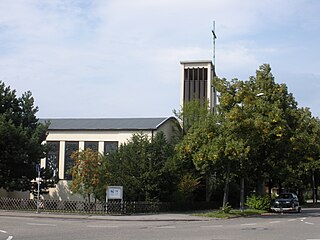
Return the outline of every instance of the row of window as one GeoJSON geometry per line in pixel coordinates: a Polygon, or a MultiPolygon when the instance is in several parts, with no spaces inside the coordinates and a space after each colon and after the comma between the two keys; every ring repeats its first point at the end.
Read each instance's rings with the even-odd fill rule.
{"type": "Polygon", "coordinates": [[[184,102],[190,101],[194,99],[199,99],[203,104],[207,99],[207,95],[208,73],[208,69],[206,68],[186,68],[188,69],[184,69],[184,92],[183,99],[184,97],[184,102]]]}
{"type": "MultiPolygon", "coordinates": [[[[46,168],[53,169],[56,175],[59,171],[59,160],[60,146],[60,142],[56,141],[48,141],[47,144],[49,150],[46,159],[46,168]]],[[[73,166],[74,165],[74,161],[71,157],[72,153],[78,150],[79,148],[79,142],[73,141],[66,141],[65,143],[65,147],[64,151],[65,155],[64,164],[64,179],[70,180],[71,179],[71,175],[69,171],[73,166]]],[[[104,154],[107,154],[118,149],[118,141],[105,141],[104,144],[104,154]]],[[[84,143],[84,147],[85,149],[89,148],[95,151],[98,151],[98,147],[99,143],[98,141],[85,141],[84,143]]]]}
{"type": "Polygon", "coordinates": [[[184,80],[207,80],[208,78],[208,69],[203,67],[204,68],[188,68],[184,69],[184,80]]]}

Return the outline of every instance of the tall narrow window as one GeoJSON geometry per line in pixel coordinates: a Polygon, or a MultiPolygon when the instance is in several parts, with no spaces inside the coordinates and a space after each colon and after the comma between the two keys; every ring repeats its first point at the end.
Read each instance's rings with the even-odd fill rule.
{"type": "Polygon", "coordinates": [[[117,150],[118,148],[118,141],[105,141],[104,144],[104,154],[106,155],[112,152],[117,150]]]}
{"type": "Polygon", "coordinates": [[[56,141],[49,141],[47,142],[48,150],[46,158],[46,169],[49,169],[53,171],[53,176],[54,178],[58,178],[59,172],[59,158],[60,146],[60,142],[56,141]]]}
{"type": "Polygon", "coordinates": [[[78,150],[79,148],[79,142],[72,142],[67,141],[65,144],[65,166],[64,170],[65,170],[64,174],[64,178],[67,180],[71,180],[72,178],[72,174],[71,176],[70,170],[74,165],[74,161],[71,157],[72,153],[78,150]]]}
{"type": "Polygon", "coordinates": [[[199,80],[199,68],[194,68],[194,80],[199,80]]]}
{"type": "Polygon", "coordinates": [[[204,80],[208,80],[208,70],[206,67],[204,70],[204,80]]]}
{"type": "Polygon", "coordinates": [[[189,80],[189,69],[184,69],[184,80],[189,80]]]}
{"type": "Polygon", "coordinates": [[[98,142],[96,141],[87,141],[84,143],[84,147],[85,149],[89,148],[94,151],[97,152],[98,150],[98,142]]]}
{"type": "Polygon", "coordinates": [[[194,68],[190,68],[189,71],[189,80],[194,80],[194,68]]]}
{"type": "Polygon", "coordinates": [[[204,80],[204,68],[199,68],[199,80],[204,80]]]}

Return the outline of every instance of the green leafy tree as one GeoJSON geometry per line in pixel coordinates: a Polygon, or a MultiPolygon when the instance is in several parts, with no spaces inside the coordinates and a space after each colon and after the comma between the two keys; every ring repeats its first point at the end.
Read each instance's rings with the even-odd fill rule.
{"type": "MultiPolygon", "coordinates": [[[[303,169],[317,169],[319,155],[318,136],[319,138],[318,122],[298,107],[293,95],[289,93],[285,84],[279,84],[275,83],[270,66],[266,64],[260,67],[255,76],[246,81],[235,79],[228,81],[224,79],[215,78],[215,85],[220,96],[216,115],[208,115],[198,124],[194,123],[189,129],[183,140],[177,147],[178,158],[183,163],[191,160],[197,169],[203,173],[215,171],[220,168],[224,174],[223,178],[225,182],[223,206],[228,202],[228,185],[232,178],[236,177],[241,178],[241,186],[245,179],[251,183],[259,183],[256,189],[266,181],[269,183],[269,187],[276,186],[280,187],[288,181],[288,176],[298,176],[295,181],[290,182],[297,185],[301,184],[302,180],[297,173],[303,169]]],[[[244,197],[241,198],[243,205],[244,197]]]]}
{"type": "MultiPolygon", "coordinates": [[[[232,168],[235,169],[236,164],[240,164],[240,160],[245,161],[248,157],[248,153],[250,149],[246,141],[243,136],[245,131],[244,125],[240,126],[242,115],[240,101],[238,94],[240,94],[239,89],[245,90],[243,82],[235,79],[230,82],[224,79],[216,79],[216,85],[220,93],[220,104],[218,108],[217,114],[207,114],[199,123],[194,123],[181,143],[177,148],[178,152],[178,158],[183,162],[187,159],[191,159],[198,170],[203,174],[207,176],[213,173],[222,172],[225,183],[223,205],[227,204],[228,200],[229,184],[231,176],[232,168]]],[[[248,128],[251,125],[246,123],[248,128]]]]}
{"type": "Polygon", "coordinates": [[[101,167],[103,160],[103,155],[89,148],[83,150],[78,150],[74,152],[71,156],[75,161],[75,165],[71,169],[72,180],[70,184],[70,190],[74,193],[79,193],[90,202],[91,196],[100,198],[101,194],[101,189],[105,190],[107,186],[105,181],[103,181],[104,174],[102,172],[102,167],[101,167]]]}
{"type": "Polygon", "coordinates": [[[169,201],[173,192],[174,192],[176,188],[175,183],[177,181],[175,169],[172,163],[172,157],[174,154],[174,147],[171,143],[165,136],[162,132],[158,132],[151,141],[149,146],[147,150],[149,158],[147,163],[144,184],[147,186],[146,191],[146,199],[153,200],[169,201]]]}
{"type": "Polygon", "coordinates": [[[276,182],[282,182],[288,174],[288,167],[292,158],[292,147],[290,139],[294,136],[295,130],[298,126],[296,121],[298,112],[297,103],[294,99],[293,95],[289,93],[285,84],[276,84],[271,73],[271,69],[269,65],[262,65],[256,73],[256,77],[250,79],[256,84],[252,85],[260,92],[264,95],[257,100],[256,108],[253,116],[255,120],[254,123],[256,130],[260,136],[255,147],[256,163],[258,163],[257,172],[263,178],[269,179],[269,183],[276,182]]]}
{"type": "MultiPolygon", "coordinates": [[[[312,117],[311,112],[306,108],[300,108],[298,114],[298,128],[296,128],[294,136],[290,139],[292,144],[292,155],[294,156],[291,163],[293,167],[290,169],[293,174],[289,175],[294,177],[287,178],[284,182],[284,186],[290,189],[298,189],[300,193],[307,188],[311,188],[315,191],[317,188],[317,182],[314,180],[320,168],[320,124],[319,119],[312,117]]],[[[314,196],[313,200],[316,201],[317,193],[318,192],[313,192],[314,196]]],[[[302,195],[298,196],[303,200],[302,199],[302,195]]]]}
{"type": "Polygon", "coordinates": [[[38,122],[36,115],[38,108],[34,106],[34,99],[32,96],[31,92],[26,92],[20,97],[16,97],[16,91],[6,87],[4,83],[0,80],[0,187],[10,191],[17,190],[30,190],[32,184],[31,180],[36,178],[36,164],[39,163],[41,158],[44,157],[45,147],[42,143],[46,138],[47,126],[38,122]]]}
{"type": "Polygon", "coordinates": [[[231,88],[225,82],[221,81],[222,85],[221,103],[219,107],[220,114],[224,116],[224,123],[229,123],[225,133],[229,131],[233,139],[240,139],[247,151],[243,154],[237,154],[240,160],[236,165],[241,171],[240,176],[247,172],[251,172],[250,177],[251,182],[262,183],[267,180],[270,190],[273,186],[281,188],[283,187],[293,190],[297,190],[304,185],[301,172],[310,172],[311,169],[317,169],[319,156],[319,122],[311,117],[311,113],[303,109],[297,107],[297,103],[285,84],[276,84],[269,65],[265,64],[260,67],[255,76],[246,81],[232,80],[231,84],[235,87],[231,88]],[[224,95],[225,90],[230,90],[224,95]]]}
{"type": "Polygon", "coordinates": [[[194,198],[194,191],[198,189],[196,188],[199,188],[200,182],[200,177],[196,177],[192,174],[190,173],[184,174],[181,180],[178,185],[178,190],[181,197],[181,201],[192,202],[194,198]]]}
{"type": "Polygon", "coordinates": [[[207,117],[210,114],[208,102],[203,103],[199,100],[198,99],[194,99],[190,101],[185,103],[184,104],[181,110],[182,111],[174,111],[175,116],[182,122],[183,128],[183,134],[186,134],[193,126],[195,124],[203,122],[207,117]]]}
{"type": "MultiPolygon", "coordinates": [[[[214,169],[209,170],[209,169],[204,170],[204,168],[196,165],[194,161],[195,159],[193,154],[195,150],[193,147],[197,148],[202,144],[206,144],[208,137],[203,135],[207,132],[211,132],[207,128],[210,121],[209,119],[213,116],[208,107],[208,102],[204,103],[197,99],[184,103],[183,107],[180,112],[176,115],[182,123],[184,136],[176,145],[175,163],[179,173],[180,173],[180,177],[181,185],[184,181],[184,178],[190,174],[191,174],[197,179],[201,179],[201,183],[198,188],[200,189],[205,185],[206,198],[205,196],[206,201],[210,201],[212,195],[214,191],[214,187],[216,186],[216,173],[214,169]]],[[[195,195],[197,193],[193,191],[195,195]]]]}
{"type": "Polygon", "coordinates": [[[218,149],[221,151],[220,156],[224,161],[226,166],[225,177],[225,183],[223,201],[223,206],[228,203],[229,187],[230,178],[231,173],[238,173],[242,180],[241,182],[244,182],[245,175],[248,170],[248,163],[250,148],[250,139],[252,131],[252,124],[245,111],[244,108],[254,100],[252,93],[248,89],[248,85],[246,82],[236,79],[234,79],[230,82],[225,79],[216,79],[215,83],[220,94],[220,104],[218,107],[218,112],[220,119],[219,128],[221,140],[219,142],[218,149]]]}
{"type": "Polygon", "coordinates": [[[171,162],[171,158],[173,154],[173,147],[165,137],[163,133],[161,132],[155,135],[153,139],[142,133],[134,134],[130,140],[126,143],[122,144],[117,152],[113,152],[106,156],[105,168],[109,170],[104,171],[110,173],[110,183],[114,185],[120,185],[124,187],[124,196],[126,200],[143,201],[153,201],[158,200],[165,201],[170,198],[175,186],[175,181],[174,168],[171,162]]]}
{"type": "Polygon", "coordinates": [[[263,183],[267,178],[269,183],[276,182],[282,182],[288,173],[288,167],[292,158],[292,148],[290,140],[292,137],[297,126],[296,122],[297,104],[293,98],[292,94],[288,93],[286,85],[275,83],[274,78],[271,73],[270,65],[264,64],[257,71],[255,77],[251,77],[248,81],[242,81],[235,79],[230,82],[218,79],[218,91],[221,90],[221,99],[219,107],[219,113],[224,116],[222,126],[225,126],[224,133],[231,138],[226,144],[234,143],[230,152],[236,153],[233,163],[233,168],[240,171],[231,170],[241,176],[243,182],[247,172],[253,173],[250,176],[252,182],[263,183]]]}
{"type": "Polygon", "coordinates": [[[216,138],[219,136],[219,126],[217,123],[217,119],[215,115],[209,115],[200,122],[194,123],[182,140],[176,147],[176,156],[175,154],[176,164],[177,168],[180,174],[181,182],[185,175],[191,174],[197,178],[206,179],[206,200],[209,201],[213,190],[212,182],[209,182],[215,174],[215,173],[220,172],[222,166],[220,161],[219,150],[220,139],[216,138]]]}

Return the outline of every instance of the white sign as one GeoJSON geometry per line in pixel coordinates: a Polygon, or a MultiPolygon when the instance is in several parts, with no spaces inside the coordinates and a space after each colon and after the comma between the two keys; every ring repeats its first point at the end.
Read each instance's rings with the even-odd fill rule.
{"type": "Polygon", "coordinates": [[[38,182],[39,184],[42,180],[42,178],[38,177],[36,179],[37,184],[38,182]]]}
{"type": "Polygon", "coordinates": [[[107,200],[110,199],[121,199],[122,201],[123,195],[123,187],[121,186],[108,186],[107,188],[107,192],[106,196],[107,200]]]}

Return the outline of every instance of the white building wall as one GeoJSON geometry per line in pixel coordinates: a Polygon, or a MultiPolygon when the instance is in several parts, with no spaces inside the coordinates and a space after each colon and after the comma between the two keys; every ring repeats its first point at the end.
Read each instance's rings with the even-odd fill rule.
{"type": "Polygon", "coordinates": [[[53,188],[49,189],[49,194],[48,194],[41,196],[45,199],[63,200],[76,201],[82,201],[84,200],[82,196],[79,194],[74,194],[70,191],[69,186],[69,185],[71,181],[63,180],[59,180],[55,188],[53,188]]]}
{"type": "MultiPolygon", "coordinates": [[[[59,179],[63,179],[64,177],[64,173],[65,169],[64,168],[65,152],[65,141],[61,140],[60,143],[59,160],[59,179]]],[[[58,139],[57,141],[59,141],[58,139]]]]}
{"type": "MultiPolygon", "coordinates": [[[[174,122],[174,120],[170,120],[168,121],[167,121],[158,128],[157,132],[162,132],[163,132],[167,139],[168,140],[170,140],[173,135],[178,133],[174,132],[177,131],[178,131],[180,127],[179,122],[177,121],[174,122]]],[[[156,133],[156,132],[154,133],[155,135],[156,133]]]]}
{"type": "Polygon", "coordinates": [[[98,151],[101,153],[105,152],[104,151],[104,141],[99,141],[98,146],[98,151]]]}
{"type": "MultiPolygon", "coordinates": [[[[65,168],[64,170],[65,150],[65,141],[74,141],[79,142],[79,149],[84,149],[84,141],[98,141],[98,146],[99,152],[103,154],[104,148],[104,141],[118,141],[119,145],[126,142],[131,138],[135,131],[51,131],[47,137],[46,141],[56,141],[60,142],[59,163],[59,178],[64,180],[64,176],[65,168]]],[[[46,164],[44,158],[41,162],[41,167],[45,167],[46,164]]],[[[142,133],[148,134],[151,138],[151,131],[146,131],[142,133]]]]}
{"type": "MultiPolygon", "coordinates": [[[[78,142],[84,141],[103,141],[101,142],[108,141],[118,141],[119,143],[120,144],[128,141],[132,136],[132,134],[138,132],[136,131],[51,131],[48,136],[46,140],[49,141],[80,141],[78,142]]],[[[151,136],[151,131],[146,131],[148,132],[142,132],[151,136]]]]}
{"type": "MultiPolygon", "coordinates": [[[[107,131],[109,130],[101,131],[94,130],[82,131],[58,131],[54,131],[49,131],[46,141],[57,141],[60,143],[59,148],[59,181],[55,188],[49,189],[49,194],[41,196],[46,199],[67,200],[72,200],[79,201],[83,200],[82,196],[78,194],[72,194],[69,188],[70,181],[64,180],[65,152],[65,145],[67,141],[75,141],[79,142],[79,148],[84,150],[84,141],[98,141],[98,148],[99,152],[103,153],[104,149],[104,141],[117,141],[119,145],[126,142],[131,138],[134,133],[137,133],[141,131],[107,131]]],[[[177,123],[174,119],[163,122],[159,127],[157,131],[153,130],[147,131],[142,131],[143,134],[147,134],[150,138],[160,131],[163,131],[168,140],[172,136],[173,132],[173,126],[177,123]]],[[[0,188],[0,197],[25,198],[32,198],[33,196],[28,192],[7,192],[0,188]]],[[[46,165],[45,159],[41,159],[41,167],[45,167],[46,165]]]]}
{"type": "MultiPolygon", "coordinates": [[[[79,142],[79,149],[84,149],[84,141],[98,141],[98,150],[103,154],[105,141],[118,141],[119,145],[126,142],[131,138],[134,133],[137,133],[137,131],[95,131],[91,130],[89,131],[51,131],[47,137],[47,141],[60,141],[59,166],[59,181],[56,187],[49,189],[49,194],[42,196],[46,199],[67,200],[79,201],[83,200],[82,196],[78,194],[74,194],[70,191],[69,186],[70,181],[64,180],[64,176],[65,168],[64,170],[65,162],[64,164],[65,156],[65,143],[68,141],[75,141],[79,142]]],[[[152,135],[152,131],[143,131],[144,134],[147,134],[150,138],[152,135]]],[[[164,129],[167,132],[169,132],[167,125],[164,129]]],[[[45,166],[45,163],[42,164],[45,166]]]]}

